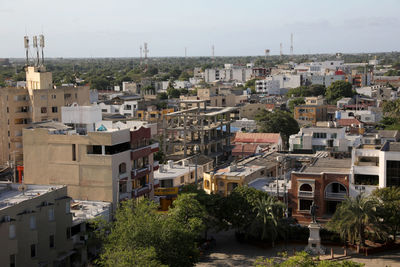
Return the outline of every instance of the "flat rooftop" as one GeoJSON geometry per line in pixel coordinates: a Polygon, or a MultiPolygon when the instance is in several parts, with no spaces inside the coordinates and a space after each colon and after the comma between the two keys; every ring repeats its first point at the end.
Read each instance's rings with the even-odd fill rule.
{"type": "Polygon", "coordinates": [[[326,158],[316,158],[315,161],[305,167],[306,168],[301,171],[303,173],[341,173],[346,174],[350,173],[351,163],[351,158],[339,159],[337,159],[329,157],[324,157],[326,158]]]}
{"type": "MultiPolygon", "coordinates": [[[[276,195],[277,189],[276,177],[265,177],[263,178],[258,178],[248,183],[248,186],[256,189],[260,191],[266,192],[273,195],[276,195]]],[[[278,178],[278,184],[279,192],[282,193],[286,191],[287,192],[291,187],[291,181],[279,180],[278,178]]]]}
{"type": "Polygon", "coordinates": [[[94,201],[76,200],[71,201],[71,208],[70,210],[73,215],[73,225],[76,225],[88,220],[96,218],[102,218],[108,222],[110,219],[112,204],[109,202],[94,201]]]}
{"type": "Polygon", "coordinates": [[[33,199],[47,193],[64,187],[64,185],[24,185],[25,190],[23,190],[22,184],[15,184],[7,182],[0,182],[0,210],[5,209],[9,207],[14,206],[24,201],[28,200],[33,199]]]}
{"type": "Polygon", "coordinates": [[[154,172],[154,179],[163,180],[169,179],[173,179],[184,175],[188,173],[190,168],[190,171],[194,171],[195,169],[194,167],[184,166],[174,163],[173,168],[169,168],[168,165],[163,165],[163,167],[162,168],[160,164],[159,170],[154,172]],[[162,171],[160,170],[163,169],[162,171]]]}
{"type": "Polygon", "coordinates": [[[244,166],[236,166],[236,169],[232,171],[230,167],[219,169],[215,172],[215,175],[219,175],[236,176],[240,177],[243,176],[247,176],[255,172],[264,168],[264,166],[248,165],[244,166]]]}
{"type": "Polygon", "coordinates": [[[382,148],[381,150],[383,151],[394,152],[400,152],[400,142],[386,142],[382,148]]]}

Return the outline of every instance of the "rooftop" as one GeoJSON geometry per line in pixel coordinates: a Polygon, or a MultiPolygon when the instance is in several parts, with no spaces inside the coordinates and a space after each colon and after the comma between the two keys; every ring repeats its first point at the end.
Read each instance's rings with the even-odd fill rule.
{"type": "MultiPolygon", "coordinates": [[[[258,178],[248,183],[248,186],[256,189],[260,191],[266,192],[272,195],[276,195],[277,189],[276,177],[266,177],[264,178],[258,178]]],[[[290,181],[286,182],[285,180],[278,180],[278,184],[279,192],[283,193],[286,189],[286,193],[291,187],[291,183],[290,181]]]]}
{"type": "Polygon", "coordinates": [[[322,158],[317,158],[309,165],[304,168],[301,172],[306,173],[342,173],[346,174],[350,173],[351,163],[351,158],[339,159],[337,159],[329,157],[326,157],[322,158]]]}
{"type": "Polygon", "coordinates": [[[382,148],[381,151],[394,152],[400,152],[400,142],[386,142],[382,148]]]}
{"type": "Polygon", "coordinates": [[[173,168],[169,168],[168,165],[164,165],[160,164],[159,170],[154,172],[154,179],[163,180],[169,179],[173,179],[184,175],[190,172],[189,171],[189,170],[193,171],[196,170],[192,167],[179,165],[174,163],[173,168]]]}
{"type": "Polygon", "coordinates": [[[278,133],[249,133],[238,132],[235,136],[234,142],[241,143],[278,143],[280,139],[280,134],[278,133]]]}
{"type": "Polygon", "coordinates": [[[71,212],[73,215],[73,225],[81,224],[81,222],[96,218],[101,218],[107,221],[111,220],[110,219],[111,211],[111,203],[109,202],[94,201],[74,200],[71,204],[71,212]]]}
{"type": "Polygon", "coordinates": [[[264,168],[266,167],[262,166],[250,165],[251,166],[245,165],[247,166],[230,166],[226,168],[220,169],[219,169],[214,173],[217,175],[237,176],[246,176],[250,175],[255,172],[264,168]]]}
{"type": "Polygon", "coordinates": [[[64,187],[63,185],[29,185],[15,184],[7,182],[0,182],[0,210],[16,205],[24,201],[28,200],[33,199],[47,193],[64,187]]]}

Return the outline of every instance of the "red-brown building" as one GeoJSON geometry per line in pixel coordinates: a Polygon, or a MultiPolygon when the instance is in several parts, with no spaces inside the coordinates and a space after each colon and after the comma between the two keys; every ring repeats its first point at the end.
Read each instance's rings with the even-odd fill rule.
{"type": "Polygon", "coordinates": [[[130,139],[132,149],[131,153],[132,169],[131,173],[132,187],[132,198],[147,197],[153,198],[154,194],[154,178],[153,171],[158,169],[158,162],[154,162],[153,154],[159,150],[159,143],[151,143],[151,129],[149,128],[142,127],[137,130],[130,132],[131,136],[131,141],[130,139]]]}
{"type": "Polygon", "coordinates": [[[319,207],[317,211],[317,220],[322,223],[326,222],[335,212],[337,204],[341,202],[348,196],[349,188],[349,178],[351,163],[351,159],[317,158],[310,164],[299,172],[293,172],[291,176],[291,187],[288,192],[289,198],[289,209],[294,217],[300,223],[306,224],[311,221],[310,208],[313,202],[319,207]]]}

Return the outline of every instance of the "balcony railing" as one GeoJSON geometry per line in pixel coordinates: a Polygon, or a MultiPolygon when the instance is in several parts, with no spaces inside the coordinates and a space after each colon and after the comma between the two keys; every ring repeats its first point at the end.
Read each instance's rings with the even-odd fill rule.
{"type": "Polygon", "coordinates": [[[136,179],[142,177],[147,174],[150,173],[151,170],[151,166],[150,165],[146,165],[145,167],[138,169],[136,169],[132,170],[132,179],[136,179]]]}
{"type": "Polygon", "coordinates": [[[314,197],[314,192],[312,191],[298,191],[298,196],[301,197],[314,197]]]}
{"type": "Polygon", "coordinates": [[[344,200],[346,198],[347,194],[348,193],[337,193],[329,192],[325,192],[325,198],[330,199],[339,199],[344,200]]]}
{"type": "Polygon", "coordinates": [[[151,184],[147,184],[142,187],[137,189],[134,189],[132,192],[132,196],[135,198],[139,197],[145,194],[150,192],[152,190],[152,186],[151,184]]]}

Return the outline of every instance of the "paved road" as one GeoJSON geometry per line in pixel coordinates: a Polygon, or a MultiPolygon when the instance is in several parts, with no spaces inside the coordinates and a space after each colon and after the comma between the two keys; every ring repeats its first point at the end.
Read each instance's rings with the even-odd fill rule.
{"type": "MultiPolygon", "coordinates": [[[[240,243],[236,240],[232,231],[227,232],[221,232],[213,235],[216,240],[216,247],[203,257],[196,266],[199,267],[209,267],[214,266],[218,267],[237,266],[253,266],[254,261],[259,257],[276,257],[278,253],[287,250],[291,256],[294,248],[298,252],[304,249],[304,245],[290,245],[285,248],[281,246],[273,249],[269,248],[265,249],[247,244],[240,243]]],[[[365,267],[396,267],[400,266],[400,251],[392,251],[384,253],[376,254],[367,257],[355,254],[349,251],[347,259],[366,264],[365,267]]],[[[340,247],[333,247],[334,251],[335,257],[344,258],[344,250],[340,247]]],[[[330,258],[330,248],[327,248],[329,255],[325,255],[320,259],[326,259],[330,258]]]]}

